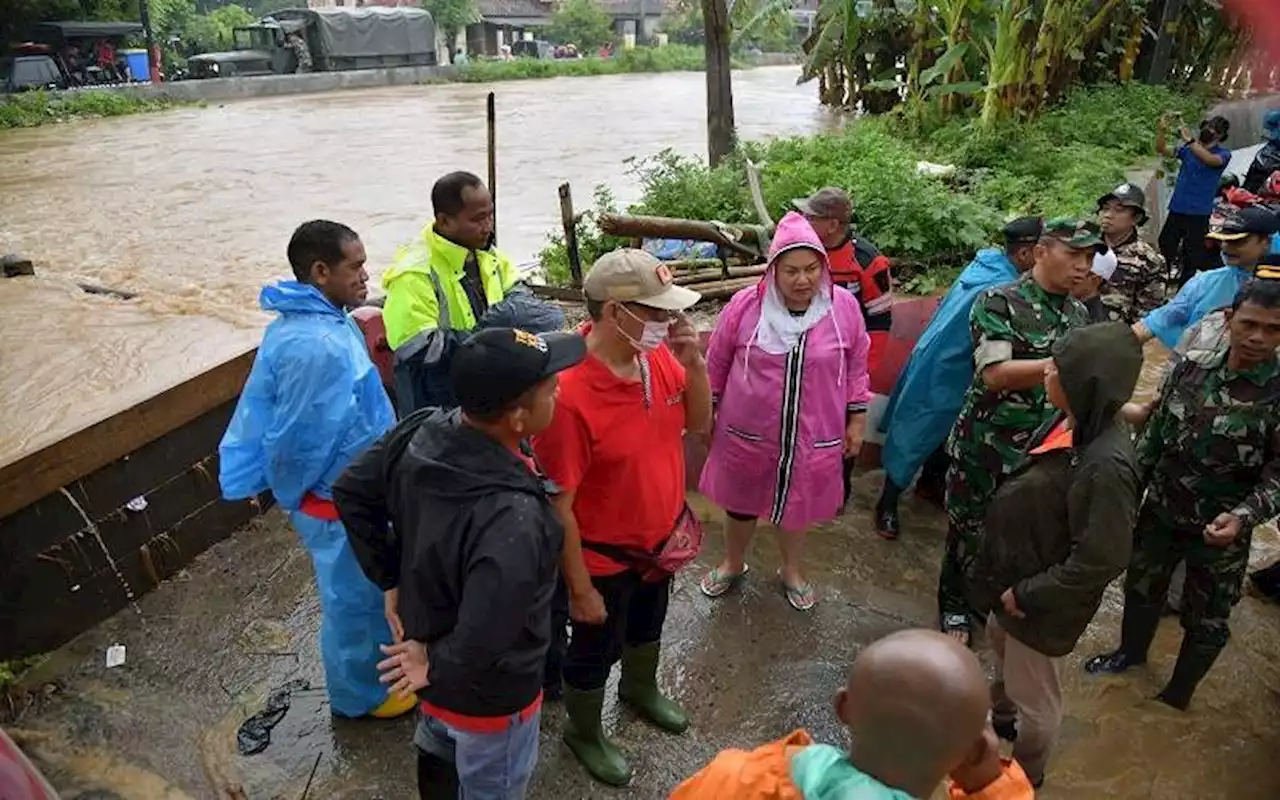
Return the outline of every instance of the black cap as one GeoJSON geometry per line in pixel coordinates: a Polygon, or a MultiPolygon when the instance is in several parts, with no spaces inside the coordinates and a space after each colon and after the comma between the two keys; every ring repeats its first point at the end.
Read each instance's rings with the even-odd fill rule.
{"type": "Polygon", "coordinates": [[[523,330],[510,328],[490,328],[479,331],[467,339],[454,353],[450,367],[450,375],[453,392],[463,411],[491,414],[507,409],[528,390],[547,378],[582,361],[586,354],[585,338],[576,333],[533,334],[523,330]]]}
{"type": "Polygon", "coordinates": [[[1242,239],[1249,235],[1262,236],[1273,236],[1280,231],[1280,216],[1261,206],[1245,206],[1234,211],[1227,216],[1220,229],[1209,233],[1209,237],[1225,241],[1242,239]]]}
{"type": "Polygon", "coordinates": [[[1043,220],[1039,217],[1022,217],[1009,222],[1002,230],[1007,246],[1019,244],[1034,244],[1039,241],[1043,233],[1043,220]]]}
{"type": "Polygon", "coordinates": [[[1145,193],[1137,186],[1127,182],[1118,186],[1110,192],[1100,198],[1097,203],[1097,209],[1101,210],[1107,203],[1114,200],[1119,202],[1123,206],[1138,210],[1142,218],[1146,218],[1146,200],[1145,193]]]}

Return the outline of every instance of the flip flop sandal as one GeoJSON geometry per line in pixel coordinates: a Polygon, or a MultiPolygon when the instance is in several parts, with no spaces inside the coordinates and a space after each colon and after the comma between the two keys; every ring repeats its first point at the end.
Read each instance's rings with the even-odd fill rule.
{"type": "Polygon", "coordinates": [[[781,570],[779,569],[777,576],[782,585],[787,600],[792,607],[799,611],[807,611],[813,608],[817,603],[816,594],[811,585],[807,582],[797,587],[790,586],[782,579],[781,570]]]}
{"type": "Polygon", "coordinates": [[[963,643],[967,646],[971,646],[972,642],[972,624],[968,615],[961,613],[951,613],[943,615],[941,623],[941,631],[949,635],[955,633],[960,632],[966,634],[963,643]]]}
{"type": "Polygon", "coordinates": [[[714,568],[708,572],[700,582],[699,587],[703,594],[711,598],[719,598],[735,587],[739,585],[751,568],[745,563],[741,572],[734,574],[725,574],[714,568]]]}

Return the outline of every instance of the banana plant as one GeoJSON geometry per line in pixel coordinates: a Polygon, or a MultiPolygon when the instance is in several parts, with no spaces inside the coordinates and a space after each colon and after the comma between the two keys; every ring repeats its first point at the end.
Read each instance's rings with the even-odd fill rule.
{"type": "Polygon", "coordinates": [[[1023,42],[1024,32],[1033,20],[1033,9],[1030,0],[998,0],[994,12],[994,35],[983,41],[983,50],[986,60],[987,82],[981,115],[981,123],[988,126],[1013,115],[1022,104],[1022,76],[1027,73],[1029,52],[1023,42]]]}

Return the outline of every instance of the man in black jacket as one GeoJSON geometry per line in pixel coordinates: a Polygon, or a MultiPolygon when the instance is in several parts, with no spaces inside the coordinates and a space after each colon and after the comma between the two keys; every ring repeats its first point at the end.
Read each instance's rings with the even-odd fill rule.
{"type": "Polygon", "coordinates": [[[987,636],[997,658],[998,671],[993,690],[993,722],[1004,737],[1016,738],[1014,757],[1038,787],[1062,719],[1060,660],[1072,651],[1100,605],[1105,588],[1128,564],[1139,497],[1139,477],[1130,432],[1116,416],[1131,395],[1142,364],[1142,347],[1124,322],[1105,322],[1070,331],[1055,344],[1044,376],[1048,399],[1062,413],[1038,433],[1025,460],[997,492],[986,517],[986,534],[976,563],[973,581],[976,608],[995,608],[987,623],[987,636]]]}
{"type": "Polygon", "coordinates": [[[405,641],[382,649],[390,656],[379,667],[394,692],[418,691],[423,715],[414,739],[419,749],[419,787],[422,798],[455,796],[454,768],[464,796],[494,800],[522,799],[536,762],[544,661],[551,638],[551,609],[564,533],[549,497],[556,491],[523,448],[524,439],[548,427],[554,411],[558,372],[579,363],[586,355],[585,341],[577,334],[536,335],[519,329],[495,328],[476,333],[460,346],[451,364],[452,389],[462,408],[451,412],[429,409],[414,413],[351,464],[334,486],[334,498],[361,567],[371,580],[395,598],[405,641]]]}

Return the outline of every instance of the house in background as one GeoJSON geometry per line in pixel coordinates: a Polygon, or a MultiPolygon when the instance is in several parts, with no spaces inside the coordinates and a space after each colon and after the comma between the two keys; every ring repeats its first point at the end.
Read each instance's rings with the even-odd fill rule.
{"type": "MultiPolygon", "coordinates": [[[[556,0],[476,0],[482,21],[468,27],[466,34],[467,51],[473,55],[497,55],[501,47],[523,39],[537,39],[544,38],[539,31],[549,25],[557,6],[556,0]]],[[[672,0],[596,0],[612,18],[615,33],[620,41],[630,34],[638,42],[648,41],[656,34],[659,20],[666,11],[674,7],[672,0]]]]}
{"type": "MultiPolygon", "coordinates": [[[[549,25],[558,4],[557,0],[475,0],[482,21],[472,25],[444,50],[452,54],[464,44],[470,55],[497,56],[503,46],[525,39],[540,39],[539,30],[549,25]]],[[[656,34],[659,20],[666,11],[674,7],[672,0],[596,0],[612,18],[614,30],[620,41],[631,35],[638,42],[649,41],[656,34]]],[[[359,7],[366,6],[419,6],[418,0],[305,0],[309,8],[359,7]]]]}

